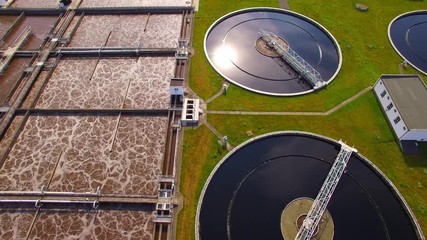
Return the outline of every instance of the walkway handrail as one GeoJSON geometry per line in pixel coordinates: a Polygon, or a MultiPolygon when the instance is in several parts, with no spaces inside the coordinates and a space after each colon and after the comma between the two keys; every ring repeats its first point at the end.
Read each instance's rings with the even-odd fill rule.
{"type": "Polygon", "coordinates": [[[320,88],[326,85],[321,76],[319,72],[315,69],[292,49],[290,46],[284,47],[279,42],[274,39],[278,37],[274,33],[270,32],[261,29],[258,33],[267,44],[270,47],[275,49],[277,53],[281,55],[282,59],[286,61],[292,67],[312,85],[314,89],[320,88]]]}
{"type": "Polygon", "coordinates": [[[318,225],[339,181],[353,152],[354,151],[358,151],[348,146],[344,143],[340,141],[341,148],[321,188],[303,223],[298,232],[294,240],[310,240],[314,233],[318,225]]]}
{"type": "Polygon", "coordinates": [[[115,194],[111,194],[101,193],[100,191],[90,192],[65,192],[49,191],[42,190],[38,191],[0,191],[0,198],[8,197],[12,196],[29,197],[44,196],[44,197],[48,196],[55,197],[97,197],[118,198],[136,198],[157,199],[157,196],[149,195],[131,195],[115,194]]]}
{"type": "Polygon", "coordinates": [[[12,45],[4,54],[5,57],[2,60],[0,64],[0,75],[3,75],[4,72],[7,68],[9,64],[12,60],[17,50],[21,48],[26,42],[30,37],[32,33],[32,30],[30,26],[28,26],[24,28],[24,29],[20,34],[15,40],[12,45]]]}
{"type": "Polygon", "coordinates": [[[24,29],[20,34],[15,40],[13,44],[12,43],[12,47],[16,47],[17,49],[21,48],[24,43],[25,45],[25,43],[31,35],[32,34],[32,30],[30,26],[28,26],[24,28],[24,29]]]}

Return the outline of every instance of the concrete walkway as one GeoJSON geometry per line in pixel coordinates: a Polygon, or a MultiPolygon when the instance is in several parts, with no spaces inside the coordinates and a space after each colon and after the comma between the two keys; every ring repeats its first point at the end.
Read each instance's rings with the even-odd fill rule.
{"type": "Polygon", "coordinates": [[[199,8],[199,0],[192,0],[192,5],[194,8],[195,12],[197,12],[199,8]]]}
{"type": "Polygon", "coordinates": [[[288,0],[279,0],[279,2],[280,8],[288,10],[289,8],[288,4],[288,0]]]}
{"type": "MultiPolygon", "coordinates": [[[[205,111],[207,114],[226,115],[251,115],[274,116],[327,116],[335,112],[348,104],[371,90],[373,86],[369,86],[351,97],[325,112],[268,112],[246,111],[232,111],[210,110],[205,111]]],[[[208,129],[216,135],[219,140],[217,143],[222,144],[223,135],[208,122],[206,118],[204,118],[203,123],[208,129]]],[[[207,100],[206,104],[222,94],[223,92],[222,90],[207,100]]],[[[235,147],[227,143],[227,150],[230,151],[235,147]]]]}
{"type": "Polygon", "coordinates": [[[351,102],[368,92],[372,89],[372,86],[369,86],[361,91],[355,95],[344,101],[336,106],[332,108],[326,112],[326,115],[329,115],[334,112],[338,110],[346,105],[351,102]]]}
{"type": "Polygon", "coordinates": [[[210,97],[210,98],[205,101],[206,105],[207,104],[215,99],[224,93],[223,89],[222,89],[214,95],[210,97]]]}
{"type": "Polygon", "coordinates": [[[203,124],[209,129],[216,135],[218,139],[222,139],[223,137],[223,135],[216,130],[211,124],[206,121],[203,121],[203,124]]]}
{"type": "Polygon", "coordinates": [[[361,91],[355,95],[344,101],[336,106],[325,112],[268,112],[246,111],[231,111],[211,110],[207,110],[208,115],[209,114],[226,115],[258,115],[279,116],[291,116],[295,115],[300,116],[326,116],[331,114],[363,95],[372,89],[372,86],[369,86],[361,91]]]}
{"type": "MultiPolygon", "coordinates": [[[[222,144],[222,142],[221,142],[224,136],[215,129],[211,124],[206,121],[203,121],[203,124],[212,132],[216,135],[219,140],[218,142],[221,146],[222,144]]],[[[234,147],[227,142],[227,146],[226,147],[228,151],[231,151],[234,147]]]]}

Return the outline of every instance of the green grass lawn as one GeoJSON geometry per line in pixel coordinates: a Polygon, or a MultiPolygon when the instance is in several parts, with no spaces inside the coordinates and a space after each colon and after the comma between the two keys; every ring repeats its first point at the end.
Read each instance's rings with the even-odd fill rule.
{"type": "MultiPolygon", "coordinates": [[[[369,12],[361,13],[353,9],[356,2],[347,0],[319,1],[312,0],[298,1],[290,0],[289,5],[292,10],[303,14],[317,21],[329,30],[339,42],[343,53],[343,65],[339,75],[327,88],[309,95],[289,98],[265,96],[247,91],[231,84],[226,96],[221,96],[208,105],[209,110],[280,111],[325,111],[374,83],[382,73],[399,73],[398,64],[402,61],[390,44],[387,35],[388,24],[395,16],[408,11],[427,8],[427,3],[423,1],[391,0],[386,2],[377,0],[359,2],[369,6],[369,12]]],[[[336,139],[342,139],[356,148],[386,174],[404,196],[414,212],[424,232],[427,232],[427,147],[423,146],[423,154],[419,156],[403,156],[373,94],[369,92],[345,107],[328,116],[251,116],[209,115],[208,121],[224,135],[228,136],[229,142],[235,146],[250,138],[246,133],[249,129],[256,135],[274,131],[299,130],[312,132],[336,139]]],[[[180,190],[184,197],[184,206],[179,215],[177,230],[177,239],[194,239],[194,223],[197,204],[201,190],[214,165],[227,153],[219,147],[216,137],[203,125],[198,129],[185,130],[182,169],[180,184],[180,190]]],[[[246,7],[266,6],[279,7],[279,1],[235,1],[201,0],[199,11],[196,15],[193,44],[195,52],[191,62],[190,79],[190,87],[205,100],[220,90],[223,80],[208,63],[203,52],[203,41],[206,31],[213,22],[226,13],[246,7]]],[[[414,69],[410,68],[404,73],[417,73],[414,69]]]]}
{"type": "Polygon", "coordinates": [[[183,159],[181,169],[181,177],[179,185],[180,191],[183,195],[184,199],[183,208],[180,212],[177,225],[177,235],[176,239],[194,239],[195,224],[196,211],[199,197],[204,184],[211,171],[219,161],[225,154],[226,152],[217,142],[216,136],[205,126],[202,126],[198,129],[193,130],[187,129],[184,133],[185,141],[183,147],[183,159]]]}
{"type": "MultiPolygon", "coordinates": [[[[370,8],[368,12],[362,13],[355,10],[353,1],[330,1],[326,2],[309,0],[311,1],[290,1],[290,9],[303,14],[317,21],[330,31],[337,40],[341,47],[343,56],[343,64],[339,75],[327,88],[316,93],[301,97],[285,98],[277,98],[256,94],[231,84],[226,96],[219,97],[209,105],[209,109],[234,110],[294,111],[325,111],[353,95],[368,86],[372,85],[382,73],[399,73],[398,64],[402,61],[390,44],[387,33],[388,25],[393,18],[402,13],[413,10],[426,8],[427,4],[422,1],[411,1],[391,0],[386,3],[379,1],[364,1],[370,8]]],[[[201,98],[206,99],[213,95],[220,90],[223,80],[208,63],[203,52],[203,44],[204,36],[209,26],[221,16],[229,12],[246,7],[259,6],[278,6],[278,2],[268,1],[236,1],[202,0],[200,10],[196,17],[193,46],[195,50],[195,54],[192,60],[190,87],[198,93],[201,98]]],[[[412,68],[409,72],[416,72],[412,68]]]]}

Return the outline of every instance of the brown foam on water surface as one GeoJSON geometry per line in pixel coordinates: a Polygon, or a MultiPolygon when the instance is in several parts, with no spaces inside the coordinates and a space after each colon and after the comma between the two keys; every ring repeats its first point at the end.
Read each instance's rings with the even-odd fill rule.
{"type": "Polygon", "coordinates": [[[182,18],[182,14],[172,14],[150,15],[147,23],[148,15],[140,14],[133,14],[131,15],[88,15],[84,17],[69,45],[71,47],[90,47],[95,48],[103,46],[112,47],[168,48],[174,48],[178,46],[178,40],[180,36],[182,18]]]}
{"type": "Polygon", "coordinates": [[[48,72],[47,70],[45,71],[41,71],[33,86],[29,92],[22,105],[22,108],[30,108],[36,99],[37,96],[42,87],[43,83],[43,82],[48,76],[48,72]]]}
{"type": "Polygon", "coordinates": [[[137,63],[139,72],[132,81],[131,81],[124,108],[164,109],[170,107],[170,95],[169,90],[170,80],[173,75],[175,63],[175,58],[171,57],[164,58],[143,57],[139,58],[137,63]]]}
{"type": "Polygon", "coordinates": [[[173,14],[169,15],[151,15],[149,20],[145,34],[142,36],[141,45],[147,48],[162,48],[166,47],[173,48],[178,46],[178,40],[180,35],[182,19],[182,15],[178,14],[173,14]]]}
{"type": "Polygon", "coordinates": [[[116,17],[120,19],[116,24],[109,39],[108,38],[107,47],[137,47],[138,45],[142,46],[141,39],[144,32],[144,26],[147,20],[148,15],[120,15],[116,17]]]}
{"type": "Polygon", "coordinates": [[[97,59],[65,59],[60,61],[38,102],[37,107],[54,109],[61,108],[73,109],[90,108],[98,108],[117,109],[121,108],[126,94],[125,108],[164,109],[169,107],[169,85],[170,79],[173,75],[175,61],[173,57],[162,58],[144,57],[139,58],[117,58],[101,59],[96,66],[97,59]]]}
{"type": "Polygon", "coordinates": [[[167,126],[167,117],[121,116],[116,135],[114,135],[119,116],[73,116],[31,116],[24,130],[7,158],[3,167],[0,171],[0,190],[40,190],[41,186],[47,185],[57,162],[57,167],[49,189],[53,191],[92,192],[99,186],[103,193],[121,193],[139,195],[157,195],[157,183],[163,156],[167,126]]]}
{"type": "Polygon", "coordinates": [[[13,8],[58,8],[58,1],[56,0],[30,0],[32,1],[26,0],[14,0],[13,4],[10,6],[13,8]]]}
{"type": "Polygon", "coordinates": [[[0,142],[0,156],[3,156],[8,146],[12,140],[24,117],[18,115],[14,117],[4,135],[0,142]]]}
{"type": "Polygon", "coordinates": [[[31,225],[35,212],[35,210],[8,210],[0,209],[0,239],[25,239],[28,231],[31,225]]]}
{"type": "Polygon", "coordinates": [[[119,239],[139,239],[148,240],[153,238],[152,234],[154,226],[152,221],[151,212],[143,211],[120,211],[112,210],[106,211],[102,210],[98,211],[75,211],[66,210],[62,211],[43,211],[34,226],[30,235],[30,239],[119,239]]]}
{"type": "Polygon", "coordinates": [[[73,127],[78,123],[79,119],[75,117],[63,117],[51,116],[45,117],[37,116],[33,116],[29,118],[25,127],[7,158],[0,172],[0,190],[40,190],[42,185],[47,185],[51,172],[55,166],[56,160],[59,156],[62,150],[67,147],[68,139],[73,133],[73,127]]]}
{"type": "Polygon", "coordinates": [[[110,31],[113,31],[116,24],[119,20],[118,15],[89,15],[84,17],[80,25],[74,35],[69,44],[70,47],[101,47],[106,41],[110,31]]]}

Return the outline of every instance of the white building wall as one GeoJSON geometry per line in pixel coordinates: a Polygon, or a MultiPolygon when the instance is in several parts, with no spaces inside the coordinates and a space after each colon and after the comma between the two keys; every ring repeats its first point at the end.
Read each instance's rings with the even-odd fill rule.
{"type": "Polygon", "coordinates": [[[173,95],[184,95],[184,91],[182,86],[171,86],[170,89],[170,94],[173,95]]]}
{"type": "Polygon", "coordinates": [[[427,130],[423,129],[424,130],[413,129],[409,131],[400,139],[403,140],[410,140],[423,141],[427,141],[427,130]]]}
{"type": "Polygon", "coordinates": [[[374,87],[374,91],[381,104],[380,104],[387,117],[388,120],[393,129],[394,133],[395,133],[399,140],[409,131],[404,121],[391,98],[388,93],[381,79],[376,83],[374,87]]]}
{"type": "Polygon", "coordinates": [[[181,125],[184,126],[197,125],[199,122],[199,110],[200,100],[198,99],[189,99],[185,98],[182,111],[181,121],[181,125]]]}

